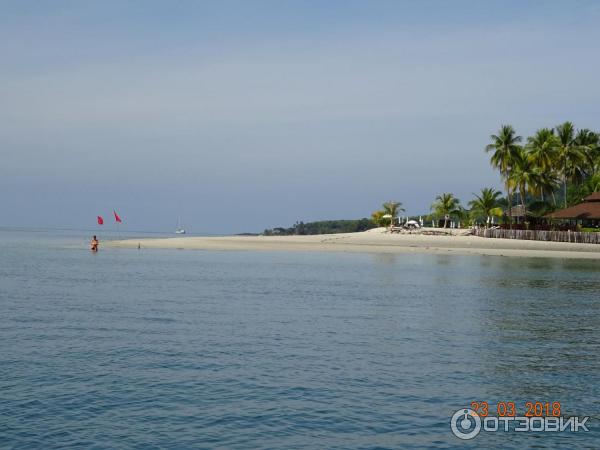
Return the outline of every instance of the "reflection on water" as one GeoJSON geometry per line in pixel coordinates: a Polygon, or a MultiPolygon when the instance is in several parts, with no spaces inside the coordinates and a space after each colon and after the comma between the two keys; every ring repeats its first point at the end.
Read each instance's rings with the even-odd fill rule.
{"type": "Polygon", "coordinates": [[[84,238],[48,235],[33,237],[0,232],[0,380],[2,429],[0,447],[54,447],[291,448],[412,448],[465,446],[475,448],[593,448],[598,440],[598,424],[590,433],[573,435],[483,434],[470,442],[460,442],[450,433],[449,418],[456,410],[475,401],[560,401],[568,414],[599,416],[600,357],[599,262],[587,261],[411,254],[357,254],[106,250],[91,256],[84,238]]]}

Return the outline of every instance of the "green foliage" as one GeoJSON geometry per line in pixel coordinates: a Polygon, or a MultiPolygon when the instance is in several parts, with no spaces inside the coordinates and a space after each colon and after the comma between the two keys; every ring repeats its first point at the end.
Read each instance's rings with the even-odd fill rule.
{"type": "Polygon", "coordinates": [[[522,141],[522,137],[517,135],[514,129],[511,125],[502,125],[497,135],[491,135],[490,138],[493,142],[486,146],[485,150],[492,153],[490,160],[491,164],[498,169],[504,177],[508,177],[514,161],[520,147],[518,143],[522,141]]]}
{"type": "Polygon", "coordinates": [[[381,227],[386,226],[390,226],[393,220],[397,217],[399,212],[404,210],[401,202],[393,201],[389,201],[382,204],[383,209],[375,211],[371,215],[371,221],[377,225],[381,227]]]}
{"type": "Polygon", "coordinates": [[[557,208],[545,201],[537,200],[532,202],[528,206],[527,210],[530,217],[536,217],[540,218],[553,211],[557,208]]]}
{"type": "Polygon", "coordinates": [[[389,226],[390,222],[391,219],[385,218],[382,217],[387,213],[385,211],[381,210],[377,210],[371,214],[371,221],[378,226],[382,227],[383,226],[389,226]]]}
{"type": "Polygon", "coordinates": [[[585,175],[591,176],[598,172],[600,161],[600,135],[587,129],[580,129],[575,138],[575,143],[581,150],[584,154],[585,162],[583,169],[585,171],[585,175]]]}
{"type": "Polygon", "coordinates": [[[388,214],[392,216],[392,220],[393,219],[397,216],[399,211],[404,211],[404,208],[402,208],[402,202],[390,201],[388,202],[383,203],[383,208],[384,214],[388,214]]]}
{"type": "Polygon", "coordinates": [[[511,172],[517,158],[519,157],[521,148],[519,144],[522,140],[521,136],[517,135],[514,129],[511,125],[502,125],[497,135],[491,135],[490,138],[492,142],[485,147],[485,152],[492,152],[490,163],[499,170],[504,181],[509,203],[512,204],[512,185],[509,180],[511,172]]]}
{"type": "Polygon", "coordinates": [[[495,216],[502,216],[502,208],[499,207],[500,203],[501,192],[493,188],[482,188],[480,195],[474,194],[475,199],[471,200],[468,205],[471,209],[471,217],[474,219],[481,219],[486,223],[488,222],[488,218],[495,216]]]}
{"type": "Polygon", "coordinates": [[[378,226],[367,218],[355,220],[333,220],[312,222],[306,223],[302,222],[298,222],[289,228],[283,228],[279,227],[265,230],[263,234],[267,236],[278,235],[304,235],[327,234],[341,233],[358,232],[367,230],[378,226]]]}
{"type": "Polygon", "coordinates": [[[555,129],[543,128],[536,131],[535,135],[527,138],[527,143],[526,148],[533,164],[541,170],[547,171],[552,170],[557,156],[558,151],[559,141],[553,130],[555,129]]]}
{"type": "Polygon", "coordinates": [[[542,172],[540,168],[536,166],[526,149],[519,149],[519,150],[514,160],[512,170],[508,178],[508,183],[514,191],[518,191],[520,198],[520,203],[526,207],[527,202],[526,194],[533,194],[538,191],[541,184],[542,172]]]}
{"type": "MultiPolygon", "coordinates": [[[[545,210],[556,208],[558,198],[565,207],[580,202],[582,198],[591,193],[600,190],[600,134],[587,129],[576,130],[573,124],[567,121],[553,128],[539,128],[534,135],[528,138],[525,146],[520,148],[521,137],[517,136],[512,126],[502,125],[497,135],[491,135],[491,143],[484,149],[491,154],[490,163],[498,169],[505,185],[509,200],[503,207],[516,204],[512,199],[512,192],[518,192],[519,201],[527,210],[535,205],[535,216],[545,210]]],[[[481,206],[473,207],[480,200],[478,195],[472,206],[475,215],[481,212],[481,206]]]]}
{"type": "Polygon", "coordinates": [[[444,228],[446,228],[448,224],[448,220],[445,218],[453,216],[459,218],[464,216],[464,211],[460,205],[460,201],[451,193],[444,193],[437,196],[435,202],[430,206],[435,215],[441,219],[444,219],[444,228]]]}
{"type": "Polygon", "coordinates": [[[582,227],[581,230],[583,232],[600,232],[600,228],[584,227],[582,227]]]}
{"type": "Polygon", "coordinates": [[[581,203],[583,199],[594,192],[600,191],[600,172],[585,179],[581,184],[575,185],[571,185],[568,189],[567,196],[568,204],[574,204],[581,203]]]}
{"type": "Polygon", "coordinates": [[[583,180],[585,176],[585,169],[586,159],[585,146],[580,145],[576,140],[574,125],[568,121],[556,127],[559,143],[555,169],[561,176],[563,183],[564,203],[564,207],[568,206],[567,185],[568,182],[579,182],[583,180]]]}

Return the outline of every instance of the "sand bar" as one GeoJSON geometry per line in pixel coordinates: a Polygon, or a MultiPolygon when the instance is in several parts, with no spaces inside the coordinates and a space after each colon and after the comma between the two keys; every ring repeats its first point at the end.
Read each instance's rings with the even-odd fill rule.
{"type": "Polygon", "coordinates": [[[216,237],[184,237],[122,240],[118,241],[105,241],[102,246],[117,248],[143,248],[212,250],[223,251],[229,250],[242,251],[317,251],[385,253],[417,253],[510,256],[517,257],[540,257],[582,259],[600,259],[600,245],[485,238],[473,236],[460,235],[463,231],[450,236],[444,236],[417,234],[390,234],[381,229],[376,229],[358,233],[300,236],[238,236],[216,237]]]}

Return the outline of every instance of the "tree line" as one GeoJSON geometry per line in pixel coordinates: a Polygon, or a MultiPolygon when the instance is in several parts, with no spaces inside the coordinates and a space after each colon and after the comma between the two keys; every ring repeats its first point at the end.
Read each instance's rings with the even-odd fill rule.
{"type": "Polygon", "coordinates": [[[378,226],[368,218],[354,220],[331,220],[311,222],[305,223],[301,221],[297,222],[291,227],[287,228],[283,227],[278,227],[264,230],[263,235],[269,236],[278,235],[307,235],[324,234],[345,233],[365,231],[378,226]]]}
{"type": "MultiPolygon", "coordinates": [[[[460,201],[454,194],[447,192],[438,195],[430,208],[430,213],[422,216],[429,223],[435,219],[440,226],[447,227],[452,219],[465,225],[482,224],[488,226],[495,219],[512,222],[512,209],[517,205],[521,205],[523,216],[542,216],[559,208],[578,203],[586,196],[600,190],[600,133],[586,129],[576,129],[572,122],[567,121],[552,128],[540,128],[531,136],[524,139],[511,125],[502,125],[497,133],[490,136],[490,143],[485,146],[485,152],[490,155],[490,164],[499,171],[506,193],[490,187],[483,188],[463,207],[460,201]]],[[[400,201],[387,201],[379,209],[372,213],[370,219],[321,221],[308,223],[298,222],[289,228],[276,228],[265,230],[264,235],[324,234],[363,231],[378,226],[389,226],[404,210],[400,201]]]]}
{"type": "MultiPolygon", "coordinates": [[[[496,217],[511,221],[511,210],[516,205],[521,205],[523,216],[531,215],[540,217],[560,207],[565,207],[581,202],[583,197],[600,190],[600,134],[587,129],[576,129],[572,123],[567,121],[553,128],[542,128],[524,140],[511,125],[502,125],[497,133],[490,136],[491,141],[484,149],[490,156],[490,164],[499,171],[505,187],[506,195],[494,188],[484,188],[468,202],[468,209],[462,206],[459,199],[452,193],[443,193],[437,196],[431,207],[431,214],[425,216],[426,221],[434,219],[441,221],[444,227],[448,226],[449,217],[467,224],[479,223],[490,224],[490,219],[496,217]]],[[[388,226],[403,208],[401,202],[389,201],[371,215],[371,220],[379,226],[388,226]]]]}
{"type": "Polygon", "coordinates": [[[511,125],[502,125],[498,133],[490,136],[492,142],[484,148],[491,155],[490,162],[499,171],[505,186],[509,208],[513,205],[513,196],[517,194],[519,202],[527,212],[528,201],[539,201],[548,205],[548,209],[557,208],[559,203],[556,198],[562,196],[562,206],[566,208],[571,204],[580,202],[582,197],[600,189],[600,135],[588,129],[577,130],[571,122],[567,121],[553,128],[541,128],[525,140],[519,135],[511,125]],[[567,189],[571,184],[572,190],[567,189]]]}

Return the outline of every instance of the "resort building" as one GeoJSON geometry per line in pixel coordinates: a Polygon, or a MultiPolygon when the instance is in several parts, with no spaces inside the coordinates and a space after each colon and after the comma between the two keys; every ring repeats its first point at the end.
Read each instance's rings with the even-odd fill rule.
{"type": "Polygon", "coordinates": [[[583,202],[574,206],[553,212],[545,216],[546,218],[551,219],[567,220],[574,223],[576,225],[580,225],[584,227],[600,227],[600,192],[594,192],[594,193],[584,198],[583,202]]]}

